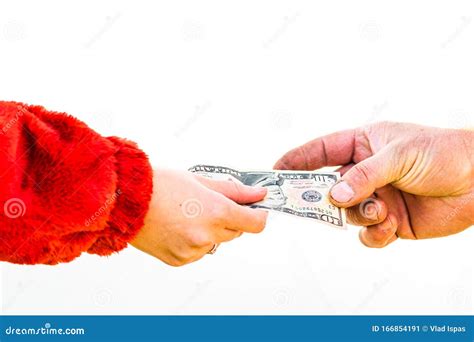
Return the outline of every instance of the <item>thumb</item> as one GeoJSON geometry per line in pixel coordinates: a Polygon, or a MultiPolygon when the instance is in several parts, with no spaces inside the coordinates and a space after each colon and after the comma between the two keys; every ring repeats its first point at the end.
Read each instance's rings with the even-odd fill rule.
{"type": "Polygon", "coordinates": [[[400,164],[395,160],[396,156],[394,155],[393,150],[386,147],[372,156],[360,162],[354,166],[342,176],[341,181],[334,185],[330,192],[331,201],[336,205],[340,207],[349,207],[358,204],[373,194],[375,190],[384,186],[394,181],[400,177],[400,164]]]}
{"type": "Polygon", "coordinates": [[[210,189],[222,194],[231,200],[237,203],[242,204],[254,203],[263,200],[267,193],[267,189],[262,187],[253,187],[242,184],[237,182],[226,180],[217,180],[206,178],[207,177],[198,176],[197,179],[204,185],[210,189]]]}

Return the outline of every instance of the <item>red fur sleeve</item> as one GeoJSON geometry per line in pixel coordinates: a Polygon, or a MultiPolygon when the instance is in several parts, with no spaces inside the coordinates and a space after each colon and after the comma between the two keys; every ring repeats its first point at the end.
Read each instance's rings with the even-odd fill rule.
{"type": "Polygon", "coordinates": [[[152,171],[147,156],[132,142],[114,137],[106,138],[99,135],[80,121],[64,113],[50,112],[41,107],[9,102],[0,102],[0,261],[24,264],[53,264],[70,261],[85,252],[107,255],[125,248],[143,225],[152,194],[152,171]]]}

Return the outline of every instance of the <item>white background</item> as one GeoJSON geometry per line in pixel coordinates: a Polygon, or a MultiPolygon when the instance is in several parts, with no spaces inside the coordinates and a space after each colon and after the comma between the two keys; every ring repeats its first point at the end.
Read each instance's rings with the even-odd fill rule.
{"type": "MultiPolygon", "coordinates": [[[[279,156],[289,149],[319,135],[380,120],[406,121],[448,127],[464,127],[474,123],[474,7],[472,1],[386,1],[369,1],[75,1],[0,1],[0,98],[43,105],[52,110],[65,111],[79,117],[104,135],[116,135],[135,140],[150,156],[155,165],[184,169],[196,163],[220,164],[243,169],[270,169],[279,156]]],[[[272,215],[264,233],[221,246],[217,254],[184,268],[174,269],[132,248],[108,258],[86,255],[69,264],[52,267],[2,264],[2,308],[4,314],[472,314],[473,229],[453,237],[427,241],[399,241],[385,250],[369,250],[359,243],[355,226],[344,232],[292,217],[272,215]]]]}

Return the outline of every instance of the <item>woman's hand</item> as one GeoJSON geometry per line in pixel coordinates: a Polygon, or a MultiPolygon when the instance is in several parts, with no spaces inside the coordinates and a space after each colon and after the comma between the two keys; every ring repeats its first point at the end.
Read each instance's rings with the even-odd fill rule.
{"type": "Polygon", "coordinates": [[[254,188],[228,181],[220,181],[208,179],[188,172],[165,170],[155,170],[153,196],[144,226],[131,244],[137,248],[173,266],[181,266],[199,260],[213,249],[214,245],[232,240],[240,236],[243,232],[258,233],[264,229],[266,222],[267,215],[265,211],[252,209],[239,205],[260,201],[266,196],[266,188],[254,188]]]}
{"type": "Polygon", "coordinates": [[[366,227],[360,231],[360,240],[369,247],[384,247],[398,238],[417,239],[439,237],[457,233],[474,224],[474,132],[465,130],[444,129],[420,126],[411,124],[384,122],[356,129],[334,133],[314,140],[289,152],[276,163],[275,169],[293,169],[312,170],[327,166],[341,165],[342,180],[331,189],[331,200],[337,206],[347,208],[347,216],[350,223],[366,227]]]}

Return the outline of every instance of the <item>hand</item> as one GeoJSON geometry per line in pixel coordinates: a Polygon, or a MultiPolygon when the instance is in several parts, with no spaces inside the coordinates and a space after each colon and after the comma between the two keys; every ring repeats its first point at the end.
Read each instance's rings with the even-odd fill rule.
{"type": "Polygon", "coordinates": [[[347,208],[348,221],[356,225],[367,226],[360,231],[360,240],[369,247],[383,247],[394,241],[399,237],[405,239],[421,239],[445,236],[460,232],[473,224],[474,216],[474,131],[433,128],[409,124],[384,122],[356,129],[334,133],[314,140],[287,153],[275,164],[275,169],[291,169],[312,170],[327,166],[341,165],[342,180],[331,189],[331,201],[337,206],[347,208]]]}
{"type": "Polygon", "coordinates": [[[149,211],[145,219],[145,225],[131,244],[137,248],[173,266],[179,266],[199,260],[209,252],[215,244],[229,241],[241,236],[242,232],[257,233],[263,231],[266,221],[267,215],[265,211],[252,209],[239,205],[261,201],[266,195],[266,188],[255,188],[228,181],[220,181],[208,179],[188,172],[182,172],[167,170],[156,170],[154,178],[154,189],[149,211]]]}

